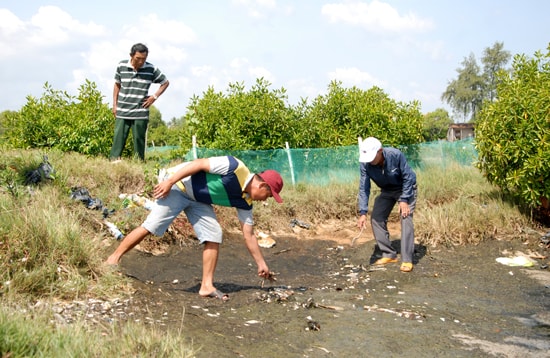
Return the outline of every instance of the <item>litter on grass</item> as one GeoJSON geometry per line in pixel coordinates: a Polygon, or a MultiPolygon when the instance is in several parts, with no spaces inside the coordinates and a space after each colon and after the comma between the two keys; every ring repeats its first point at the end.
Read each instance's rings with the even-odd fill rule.
{"type": "Polygon", "coordinates": [[[47,179],[50,180],[55,180],[55,171],[53,167],[48,160],[48,157],[44,154],[42,163],[34,170],[29,170],[25,175],[25,185],[35,184],[35,185],[40,183],[47,179]]]}
{"type": "Polygon", "coordinates": [[[296,226],[306,229],[310,229],[311,225],[303,221],[299,220],[295,218],[290,221],[290,227],[293,228],[296,226]]]}
{"type": "Polygon", "coordinates": [[[115,210],[111,208],[111,210],[104,206],[104,204],[102,200],[98,198],[92,198],[89,192],[86,188],[82,187],[72,187],[70,195],[71,199],[82,202],[88,209],[101,211],[104,219],[108,217],[109,215],[113,214],[115,210]]]}
{"type": "Polygon", "coordinates": [[[104,222],[108,228],[110,233],[113,235],[116,240],[120,240],[124,238],[124,235],[118,228],[115,224],[110,222],[106,220],[104,220],[104,222]]]}
{"type": "Polygon", "coordinates": [[[119,198],[124,200],[123,201],[122,206],[125,207],[130,207],[135,205],[144,207],[145,209],[150,210],[152,209],[155,204],[156,206],[156,202],[144,197],[137,194],[129,194],[121,193],[123,194],[119,194],[119,198]]]}

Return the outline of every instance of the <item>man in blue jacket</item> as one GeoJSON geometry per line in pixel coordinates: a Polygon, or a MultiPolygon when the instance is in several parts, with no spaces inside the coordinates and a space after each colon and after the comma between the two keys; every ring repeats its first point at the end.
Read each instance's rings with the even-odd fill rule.
{"type": "Polygon", "coordinates": [[[371,179],[381,190],[380,195],[375,199],[371,215],[371,223],[374,237],[383,256],[373,264],[380,265],[397,262],[397,251],[392,247],[387,226],[388,218],[394,206],[398,202],[401,221],[401,264],[400,271],[409,272],[413,270],[414,234],[413,214],[416,203],[417,192],[416,175],[409,165],[404,155],[400,150],[390,147],[383,148],[381,143],[377,138],[369,137],[360,144],[360,176],[359,199],[359,212],[358,227],[362,229],[366,226],[369,199],[371,188],[371,179]]]}

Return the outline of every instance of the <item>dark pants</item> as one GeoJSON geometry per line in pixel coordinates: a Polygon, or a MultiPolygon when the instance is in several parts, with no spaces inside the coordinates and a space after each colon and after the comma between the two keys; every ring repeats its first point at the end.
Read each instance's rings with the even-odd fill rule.
{"type": "Polygon", "coordinates": [[[110,159],[118,159],[121,157],[130,129],[132,129],[133,144],[134,150],[134,155],[140,159],[145,160],[146,137],[149,120],[126,120],[117,118],[115,121],[115,125],[113,143],[110,155],[110,159]]]}
{"type": "MultiPolygon", "coordinates": [[[[388,218],[393,208],[401,195],[401,190],[395,191],[386,191],[382,190],[381,194],[375,199],[374,205],[371,214],[371,223],[374,237],[384,257],[396,258],[397,254],[396,250],[391,245],[390,236],[387,227],[388,218]]],[[[417,190],[415,187],[413,200],[409,203],[410,211],[410,215],[405,218],[401,217],[401,262],[413,262],[414,246],[414,234],[413,215],[416,203],[417,190]]]]}

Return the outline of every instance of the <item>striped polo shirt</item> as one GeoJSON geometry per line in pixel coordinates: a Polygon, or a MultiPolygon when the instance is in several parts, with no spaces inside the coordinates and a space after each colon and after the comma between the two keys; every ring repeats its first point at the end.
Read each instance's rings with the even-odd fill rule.
{"type": "MultiPolygon", "coordinates": [[[[244,190],[254,175],[249,170],[242,161],[232,156],[209,157],[210,167],[210,172],[200,172],[188,177],[184,178],[177,183],[178,187],[187,193],[189,197],[199,202],[231,207],[248,210],[252,210],[252,200],[244,190]]],[[[179,165],[166,170],[168,174],[174,173],[187,163],[183,163],[179,165]]]]}
{"type": "Polygon", "coordinates": [[[115,81],[121,85],[117,103],[117,118],[128,120],[149,120],[149,108],[143,108],[143,102],[146,98],[150,87],[152,83],[156,83],[163,84],[167,79],[165,75],[157,67],[146,61],[142,67],[135,71],[131,64],[130,60],[123,60],[118,63],[115,75],[115,81]]]}

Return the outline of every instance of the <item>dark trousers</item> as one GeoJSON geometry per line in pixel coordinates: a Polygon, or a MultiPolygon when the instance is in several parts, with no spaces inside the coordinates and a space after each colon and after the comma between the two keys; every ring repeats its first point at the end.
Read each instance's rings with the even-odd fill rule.
{"type": "Polygon", "coordinates": [[[115,121],[115,125],[112,149],[111,148],[110,157],[112,159],[118,159],[121,157],[130,129],[132,130],[134,153],[140,160],[145,160],[146,137],[149,120],[126,120],[117,118],[115,121]]]}
{"type": "MultiPolygon", "coordinates": [[[[371,214],[371,223],[374,237],[384,257],[396,258],[397,254],[396,250],[391,245],[390,236],[387,227],[388,218],[393,208],[401,195],[401,190],[393,191],[386,191],[382,190],[381,194],[375,199],[374,205],[371,214]]],[[[416,204],[417,189],[415,187],[413,200],[409,203],[410,211],[410,215],[404,219],[401,215],[401,262],[413,262],[414,246],[414,234],[413,215],[416,204]]]]}

